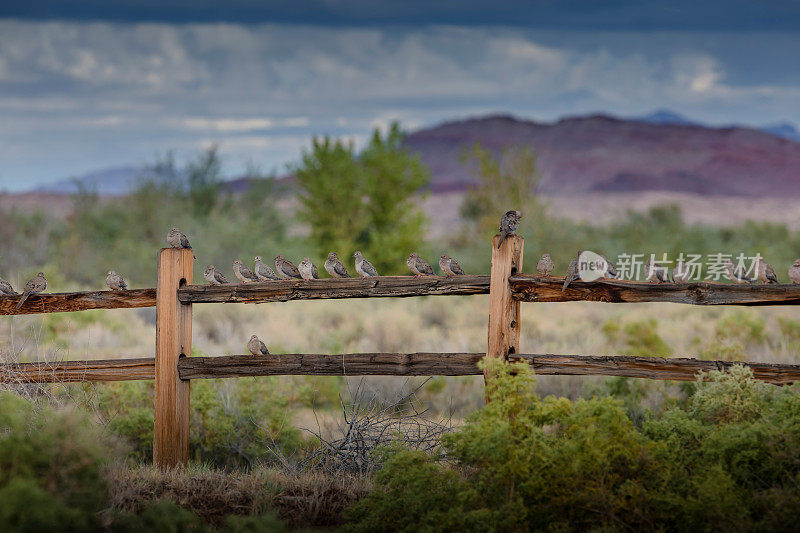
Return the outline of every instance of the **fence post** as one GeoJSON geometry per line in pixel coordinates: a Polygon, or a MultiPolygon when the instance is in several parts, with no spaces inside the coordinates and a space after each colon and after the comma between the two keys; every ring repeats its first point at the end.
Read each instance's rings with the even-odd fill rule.
{"type": "Polygon", "coordinates": [[[179,357],[191,355],[192,329],[192,306],[181,304],[177,297],[177,289],[184,284],[191,284],[193,280],[193,253],[191,249],[164,248],[158,254],[156,314],[155,391],[155,417],[153,455],[154,464],[164,470],[186,462],[188,458],[190,382],[179,379],[177,365],[179,357]]]}
{"type": "MultiPolygon", "coordinates": [[[[519,236],[507,237],[498,250],[499,235],[495,235],[492,241],[492,258],[491,265],[489,315],[487,358],[500,358],[507,360],[510,354],[519,353],[520,323],[520,302],[513,299],[508,279],[522,270],[523,258],[524,239],[519,236]]],[[[488,373],[484,371],[485,380],[489,379],[488,373]]]]}

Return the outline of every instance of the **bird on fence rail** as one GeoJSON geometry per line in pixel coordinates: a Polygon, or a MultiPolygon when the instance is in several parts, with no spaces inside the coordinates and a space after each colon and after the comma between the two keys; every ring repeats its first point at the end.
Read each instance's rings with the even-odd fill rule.
{"type": "Polygon", "coordinates": [[[765,284],[768,283],[775,284],[779,283],[779,282],[772,266],[763,259],[764,258],[759,257],[758,265],[757,263],[756,268],[756,272],[755,277],[761,281],[765,284]]]}
{"type": "Polygon", "coordinates": [[[500,231],[500,238],[498,244],[498,249],[506,237],[515,235],[515,232],[519,225],[522,214],[519,210],[509,210],[501,218],[499,227],[500,231]]]}
{"type": "Polygon", "coordinates": [[[788,271],[788,276],[791,282],[795,284],[800,284],[800,259],[796,259],[788,271]]]}
{"type": "Polygon", "coordinates": [[[229,283],[228,279],[224,275],[224,274],[217,269],[212,265],[208,265],[204,272],[204,277],[210,285],[218,285],[225,284],[229,283]]]}
{"type": "Polygon", "coordinates": [[[375,277],[379,276],[377,271],[373,265],[364,257],[360,251],[356,251],[353,256],[355,259],[355,269],[357,273],[363,277],[375,277]]]}
{"type": "Polygon", "coordinates": [[[676,283],[685,283],[689,281],[690,274],[690,270],[683,261],[678,261],[675,266],[672,270],[672,281],[676,283]]]}
{"type": "Polygon", "coordinates": [[[253,272],[238,259],[233,262],[233,270],[236,277],[238,279],[243,283],[252,283],[260,281],[253,272]]]}
{"type": "Polygon", "coordinates": [[[312,263],[308,257],[306,257],[298,264],[298,270],[302,278],[306,280],[315,279],[319,279],[318,270],[316,266],[312,263]]]}
{"type": "Polygon", "coordinates": [[[256,335],[252,335],[247,345],[248,349],[252,355],[268,355],[269,352],[265,344],[261,341],[260,341],[256,335]]]}
{"type": "Polygon", "coordinates": [[[725,276],[736,284],[753,283],[754,280],[747,275],[745,269],[740,264],[737,268],[730,259],[726,259],[724,263],[724,270],[725,276]]]}
{"type": "Polygon", "coordinates": [[[644,266],[644,274],[646,279],[652,283],[663,283],[668,282],[667,271],[665,267],[654,261],[652,257],[649,257],[644,266]]]}
{"type": "Polygon", "coordinates": [[[351,278],[345,266],[338,257],[335,252],[330,252],[324,264],[325,270],[334,278],[351,278]]]}
{"type": "Polygon", "coordinates": [[[19,294],[15,291],[10,283],[1,277],[0,278],[0,295],[9,295],[14,296],[19,294]]]}
{"type": "Polygon", "coordinates": [[[445,274],[448,277],[459,275],[464,275],[465,273],[456,260],[452,258],[445,254],[440,256],[439,264],[440,268],[445,274]]]}
{"type": "Polygon", "coordinates": [[[16,307],[16,310],[19,310],[30,295],[39,293],[45,290],[47,286],[47,281],[43,273],[41,271],[27,282],[24,288],[23,294],[16,307]]]}
{"type": "MultiPolygon", "coordinates": [[[[174,226],[170,231],[167,236],[167,243],[173,248],[179,249],[183,248],[188,249],[193,249],[189,242],[186,236],[182,233],[174,226]]],[[[195,257],[193,253],[193,255],[196,260],[196,255],[195,257]]]]}
{"type": "Polygon", "coordinates": [[[278,255],[275,259],[276,272],[281,277],[285,279],[296,278],[301,280],[302,277],[296,265],[295,265],[290,261],[285,259],[282,255],[278,255]]]}
{"type": "Polygon", "coordinates": [[[407,266],[415,275],[415,277],[419,278],[430,275],[431,276],[435,275],[431,266],[415,252],[412,252],[407,259],[407,266]]]}
{"type": "Polygon", "coordinates": [[[538,273],[542,276],[549,277],[554,269],[554,263],[549,254],[545,253],[539,260],[537,264],[537,269],[538,273]]]}
{"type": "Polygon", "coordinates": [[[123,278],[113,270],[110,270],[107,275],[106,284],[110,289],[119,291],[123,291],[127,290],[127,286],[123,278]]]}
{"type": "MultiPolygon", "coordinates": [[[[565,276],[565,280],[562,288],[562,292],[567,288],[569,284],[578,279],[580,275],[578,262],[583,251],[579,251],[575,258],[569,263],[565,276]]],[[[618,273],[615,264],[608,259],[604,254],[598,253],[598,254],[606,263],[606,270],[602,277],[605,279],[618,278],[618,273]]]]}
{"type": "Polygon", "coordinates": [[[255,263],[254,272],[257,277],[260,281],[279,280],[280,278],[270,266],[266,265],[263,261],[261,256],[254,256],[255,263]]]}

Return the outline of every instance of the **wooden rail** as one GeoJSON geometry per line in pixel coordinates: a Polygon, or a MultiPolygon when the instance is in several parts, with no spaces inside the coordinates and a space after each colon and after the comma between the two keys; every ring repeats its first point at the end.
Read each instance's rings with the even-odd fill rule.
{"type": "Polygon", "coordinates": [[[677,284],[673,283],[655,284],[647,282],[609,280],[590,282],[575,281],[562,291],[564,277],[542,277],[523,274],[511,277],[509,281],[514,299],[524,302],[551,302],[590,301],[615,303],[666,302],[699,305],[793,305],[800,304],[800,285],[792,284],[762,285],[740,285],[704,282],[677,284]]]}
{"type": "Polygon", "coordinates": [[[469,275],[451,277],[435,276],[416,278],[412,276],[383,276],[372,278],[328,278],[316,280],[284,280],[247,284],[229,284],[216,286],[200,285],[189,285],[178,290],[178,298],[181,303],[282,302],[292,300],[356,298],[407,297],[434,295],[469,295],[489,293],[489,275],[469,275]]]}
{"type": "Polygon", "coordinates": [[[0,315],[51,313],[80,311],[94,309],[107,309],[153,307],[156,303],[156,288],[146,288],[123,291],[102,291],[59,293],[47,293],[30,296],[20,309],[15,309],[20,296],[0,296],[0,315]]]}
{"type": "MultiPolygon", "coordinates": [[[[452,376],[481,374],[478,363],[486,353],[422,353],[360,353],[336,355],[318,354],[274,354],[261,356],[241,355],[218,357],[201,357],[181,358],[178,363],[179,376],[185,380],[194,379],[281,375],[325,375],[348,376],[376,375],[411,376],[446,375],[452,376]]],[[[661,380],[690,381],[695,380],[699,371],[724,370],[738,363],[751,368],[756,379],[775,384],[784,384],[800,381],[800,365],[698,360],[689,358],[667,358],[632,356],[595,356],[539,354],[508,355],[511,362],[527,362],[538,375],[596,375],[634,377],[661,380]]]]}
{"type": "Polygon", "coordinates": [[[0,365],[0,383],[46,383],[143,380],[155,379],[155,359],[151,357],[130,359],[75,361],[22,363],[0,365]]]}

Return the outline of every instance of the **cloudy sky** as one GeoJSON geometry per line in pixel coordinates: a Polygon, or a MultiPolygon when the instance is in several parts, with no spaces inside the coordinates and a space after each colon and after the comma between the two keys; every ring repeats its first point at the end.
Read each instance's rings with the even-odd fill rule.
{"type": "Polygon", "coordinates": [[[212,143],[220,143],[227,173],[233,177],[251,163],[266,171],[283,171],[287,162],[295,161],[313,134],[327,134],[363,140],[370,130],[397,119],[409,130],[451,119],[501,112],[543,121],[595,111],[634,117],[664,107],[711,124],[800,123],[800,2],[748,2],[737,0],[683,2],[565,0],[527,2],[462,0],[389,2],[321,0],[303,2],[151,0],[83,1],[78,8],[65,1],[16,2],[0,2],[0,189],[17,190],[107,167],[144,164],[170,149],[183,158],[212,143]]]}

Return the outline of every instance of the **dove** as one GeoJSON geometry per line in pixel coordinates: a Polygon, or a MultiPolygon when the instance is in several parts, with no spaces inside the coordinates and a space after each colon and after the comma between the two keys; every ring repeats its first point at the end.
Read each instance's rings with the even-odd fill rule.
{"type": "Polygon", "coordinates": [[[310,261],[308,257],[305,257],[299,264],[297,268],[302,278],[306,280],[315,279],[319,279],[318,270],[316,266],[310,261]]]}
{"type": "MultiPolygon", "coordinates": [[[[177,229],[178,228],[173,227],[168,234],[166,239],[170,247],[180,249],[180,248],[193,249],[189,242],[186,236],[177,229]]],[[[192,255],[196,260],[196,256],[192,255]]]]}
{"type": "Polygon", "coordinates": [[[500,231],[500,238],[498,244],[498,249],[506,237],[515,235],[515,232],[519,225],[522,214],[520,211],[514,210],[509,210],[501,218],[499,227],[500,231]]]}
{"type": "Polygon", "coordinates": [[[425,275],[435,275],[431,266],[415,252],[412,252],[407,259],[407,264],[409,268],[415,275],[415,277],[419,278],[425,275]]]}
{"type": "Polygon", "coordinates": [[[617,270],[615,265],[608,257],[601,253],[597,254],[604,259],[607,265],[607,269],[604,275],[604,279],[614,279],[618,278],[617,270]]]}
{"type": "Polygon", "coordinates": [[[379,276],[378,272],[372,264],[366,259],[365,259],[360,251],[356,251],[353,256],[355,259],[355,269],[357,273],[363,277],[374,277],[379,276]]]}
{"type": "Polygon", "coordinates": [[[646,279],[652,283],[663,283],[668,281],[666,268],[653,261],[652,257],[649,257],[644,266],[644,274],[646,279]]]}
{"type": "Polygon", "coordinates": [[[204,278],[208,281],[210,285],[218,285],[230,283],[229,282],[226,277],[217,269],[212,265],[208,265],[204,272],[204,278]]]}
{"type": "Polygon", "coordinates": [[[800,259],[796,259],[788,271],[788,276],[791,282],[795,284],[800,284],[800,259]]]}
{"type": "Polygon", "coordinates": [[[275,258],[276,273],[282,278],[287,279],[294,278],[301,279],[302,277],[297,267],[290,261],[285,259],[282,255],[278,255],[275,258]]]}
{"type": "Polygon", "coordinates": [[[672,270],[672,278],[673,282],[678,283],[688,283],[690,274],[690,269],[686,266],[684,262],[678,261],[675,266],[672,270]]]}
{"type": "Polygon", "coordinates": [[[47,286],[47,282],[44,273],[40,272],[27,282],[24,288],[23,294],[16,307],[18,311],[24,303],[29,297],[30,295],[39,293],[45,290],[47,286]]]}
{"type": "Polygon", "coordinates": [[[113,270],[110,270],[107,275],[106,284],[110,289],[115,290],[127,290],[127,286],[123,278],[113,270]]]}
{"type": "Polygon", "coordinates": [[[247,345],[248,349],[252,355],[268,355],[269,352],[266,346],[256,335],[252,335],[247,345]]]}
{"type": "Polygon", "coordinates": [[[730,259],[726,259],[724,263],[724,271],[727,278],[737,284],[752,283],[753,281],[746,273],[743,266],[736,267],[730,259]]]}
{"type": "Polygon", "coordinates": [[[565,274],[565,279],[564,283],[562,287],[562,292],[567,288],[569,284],[576,280],[579,276],[578,267],[578,258],[581,252],[578,253],[578,254],[570,263],[565,274]]]}
{"type": "Polygon", "coordinates": [[[0,277],[0,295],[10,295],[12,296],[19,294],[15,291],[10,283],[4,279],[0,277]]]}
{"type": "Polygon", "coordinates": [[[543,276],[549,277],[554,269],[554,263],[551,258],[549,254],[545,253],[539,260],[537,264],[537,270],[540,275],[543,276]]]}
{"type": "Polygon", "coordinates": [[[442,272],[444,272],[447,277],[458,275],[464,275],[464,271],[460,266],[457,261],[451,258],[448,255],[444,254],[440,256],[439,265],[442,272]]]}
{"type": "Polygon", "coordinates": [[[334,278],[351,278],[345,266],[338,257],[335,252],[330,252],[324,264],[325,270],[334,278]]]}
{"type": "Polygon", "coordinates": [[[253,272],[238,259],[233,262],[233,270],[236,277],[238,279],[243,283],[249,283],[258,282],[259,280],[253,272]]]}
{"type": "Polygon", "coordinates": [[[758,263],[756,267],[756,273],[755,277],[761,281],[765,284],[768,283],[775,284],[779,283],[776,275],[772,266],[763,259],[764,258],[759,257],[758,263]]]}
{"type": "Polygon", "coordinates": [[[264,263],[261,256],[255,256],[255,265],[254,272],[257,277],[260,281],[277,280],[281,279],[279,277],[272,268],[264,263]]]}

